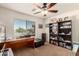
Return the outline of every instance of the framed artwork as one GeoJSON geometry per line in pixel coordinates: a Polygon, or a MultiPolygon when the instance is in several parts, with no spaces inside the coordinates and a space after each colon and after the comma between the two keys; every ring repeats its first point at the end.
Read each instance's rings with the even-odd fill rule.
{"type": "Polygon", "coordinates": [[[59,22],[62,21],[62,18],[59,18],[59,22]]]}
{"type": "Polygon", "coordinates": [[[67,17],[64,17],[64,21],[69,19],[68,15],[67,17]]]}
{"type": "Polygon", "coordinates": [[[42,26],[44,25],[40,24],[37,26],[41,29],[44,27],[42,26]]]}

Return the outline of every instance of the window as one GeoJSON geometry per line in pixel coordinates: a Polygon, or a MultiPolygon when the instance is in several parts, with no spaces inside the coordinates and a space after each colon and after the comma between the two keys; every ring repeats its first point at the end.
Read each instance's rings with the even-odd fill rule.
{"type": "Polygon", "coordinates": [[[1,24],[0,25],[0,42],[4,42],[5,38],[5,26],[1,24]]]}
{"type": "Polygon", "coordinates": [[[35,35],[35,23],[31,21],[27,21],[26,25],[27,24],[26,26],[27,30],[27,34],[30,35],[35,35]]]}
{"type": "Polygon", "coordinates": [[[29,36],[35,35],[35,23],[31,21],[18,20],[15,20],[14,25],[14,33],[16,37],[20,37],[29,36]]]}

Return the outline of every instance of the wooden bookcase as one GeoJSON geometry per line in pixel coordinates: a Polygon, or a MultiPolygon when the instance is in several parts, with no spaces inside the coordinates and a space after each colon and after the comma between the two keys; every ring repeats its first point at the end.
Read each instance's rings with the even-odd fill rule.
{"type": "Polygon", "coordinates": [[[49,26],[49,40],[50,38],[49,43],[52,43],[58,45],[58,23],[50,23],[49,26]]]}
{"type": "Polygon", "coordinates": [[[49,40],[50,38],[49,43],[52,43],[58,46],[65,47],[63,48],[71,49],[71,51],[73,47],[72,44],[72,21],[70,20],[66,21],[65,21],[54,23],[50,23],[49,26],[49,40]]]}

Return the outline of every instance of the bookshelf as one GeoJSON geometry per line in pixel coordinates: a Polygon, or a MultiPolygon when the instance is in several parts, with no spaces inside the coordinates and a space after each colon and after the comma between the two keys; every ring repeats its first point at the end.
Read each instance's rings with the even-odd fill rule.
{"type": "Polygon", "coordinates": [[[73,46],[72,45],[72,21],[70,20],[66,21],[63,21],[55,23],[53,23],[49,24],[49,39],[51,40],[48,42],[56,45],[59,46],[72,50],[73,46]],[[54,25],[55,24],[57,25],[54,25]]]}
{"type": "Polygon", "coordinates": [[[58,45],[58,39],[57,41],[58,37],[58,23],[50,23],[49,26],[49,37],[50,35],[49,39],[50,37],[49,43],[54,43],[52,44],[58,45]]]}

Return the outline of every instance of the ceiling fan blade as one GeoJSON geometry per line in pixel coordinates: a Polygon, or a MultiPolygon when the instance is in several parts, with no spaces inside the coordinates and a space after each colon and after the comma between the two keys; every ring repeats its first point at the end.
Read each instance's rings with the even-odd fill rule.
{"type": "Polygon", "coordinates": [[[50,3],[47,8],[48,9],[55,5],[57,3],[50,3]]]}
{"type": "Polygon", "coordinates": [[[35,3],[36,7],[39,7],[37,8],[42,9],[42,7],[36,4],[35,3]]]}
{"type": "Polygon", "coordinates": [[[32,9],[32,11],[35,11],[37,9],[32,9]]]}
{"type": "Polygon", "coordinates": [[[36,12],[33,14],[37,14],[42,12],[40,11],[36,12]]]}
{"type": "Polygon", "coordinates": [[[48,12],[58,13],[57,12],[59,11],[57,10],[48,10],[48,12]]]}

